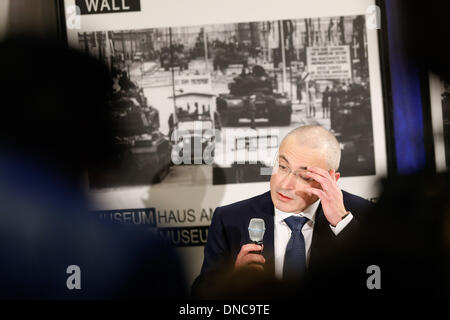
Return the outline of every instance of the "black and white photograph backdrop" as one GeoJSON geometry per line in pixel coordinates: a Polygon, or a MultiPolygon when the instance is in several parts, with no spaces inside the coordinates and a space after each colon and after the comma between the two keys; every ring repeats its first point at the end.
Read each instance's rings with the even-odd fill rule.
{"type": "Polygon", "coordinates": [[[89,172],[86,187],[92,199],[93,209],[100,218],[131,224],[146,224],[176,245],[185,262],[187,278],[192,281],[200,270],[209,225],[214,208],[254,196],[269,190],[269,179],[279,143],[290,130],[303,125],[318,124],[332,131],[340,143],[342,152],[340,188],[370,199],[378,197],[377,180],[387,174],[386,138],[378,30],[373,15],[375,1],[348,0],[340,1],[320,0],[315,2],[286,0],[275,1],[147,0],[120,1],[64,0],[66,36],[69,46],[100,59],[110,68],[112,77],[109,104],[116,131],[117,164],[96,172],[89,172]]]}
{"type": "Polygon", "coordinates": [[[93,186],[108,184],[187,183],[223,184],[268,181],[269,175],[260,175],[261,167],[270,167],[279,138],[300,125],[319,124],[334,132],[342,146],[341,175],[346,176],[375,175],[375,170],[367,46],[365,15],[233,23],[227,24],[78,33],[79,49],[100,59],[110,66],[114,78],[111,110],[121,129],[116,141],[124,146],[117,158],[127,157],[126,165],[105,174],[108,181],[92,181],[94,173],[90,175],[93,186]],[[186,177],[196,177],[195,171],[203,171],[206,177],[201,181],[186,181],[186,177]],[[182,130],[183,141],[172,139],[182,130]]]}

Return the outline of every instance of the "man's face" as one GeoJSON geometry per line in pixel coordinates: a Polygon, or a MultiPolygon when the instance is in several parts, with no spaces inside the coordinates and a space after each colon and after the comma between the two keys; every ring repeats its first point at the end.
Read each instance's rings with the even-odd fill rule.
{"type": "Polygon", "coordinates": [[[317,200],[317,196],[305,193],[305,188],[310,187],[322,189],[319,183],[305,176],[306,171],[306,167],[311,166],[317,167],[330,171],[326,164],[325,157],[320,149],[314,149],[299,145],[295,137],[290,136],[285,139],[279,148],[278,159],[279,169],[275,168],[270,180],[271,197],[275,207],[284,212],[300,212],[317,200]],[[296,173],[295,177],[290,171],[296,173]]]}

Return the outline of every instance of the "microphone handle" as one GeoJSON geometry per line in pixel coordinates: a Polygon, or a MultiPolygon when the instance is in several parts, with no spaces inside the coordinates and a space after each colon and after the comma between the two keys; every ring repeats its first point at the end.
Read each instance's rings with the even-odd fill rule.
{"type": "MultiPolygon", "coordinates": [[[[252,241],[252,243],[258,245],[263,246],[263,241],[252,241]]],[[[259,251],[250,251],[249,253],[257,254],[261,254],[263,253],[263,249],[259,251]]]]}

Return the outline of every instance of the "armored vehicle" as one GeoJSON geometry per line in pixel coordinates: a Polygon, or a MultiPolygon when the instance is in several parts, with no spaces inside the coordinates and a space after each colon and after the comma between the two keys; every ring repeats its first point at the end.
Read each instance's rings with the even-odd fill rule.
{"type": "Polygon", "coordinates": [[[122,97],[114,101],[111,101],[111,107],[113,122],[113,130],[115,134],[116,155],[108,168],[104,168],[103,172],[94,175],[95,184],[99,184],[103,186],[126,184],[147,184],[156,183],[162,181],[169,172],[171,147],[169,142],[160,131],[154,129],[160,126],[151,122],[156,120],[154,114],[150,111],[143,109],[136,98],[126,97],[122,97]]]}
{"type": "Polygon", "coordinates": [[[274,92],[272,83],[272,79],[268,76],[263,67],[257,65],[253,67],[252,73],[246,74],[244,69],[240,76],[236,77],[229,85],[229,94],[220,94],[216,100],[217,109],[224,126],[236,126],[241,118],[250,119],[253,123],[256,118],[266,118],[271,125],[285,126],[290,124],[292,111],[292,102],[286,95],[274,92]]]}
{"type": "Polygon", "coordinates": [[[171,137],[173,145],[172,152],[172,161],[176,164],[211,164],[214,159],[215,139],[214,122],[209,113],[203,113],[199,114],[199,112],[189,113],[179,108],[177,114],[178,121],[171,130],[172,134],[171,137]]]}
{"type": "Polygon", "coordinates": [[[165,51],[161,56],[161,66],[165,71],[169,71],[173,62],[173,67],[179,67],[180,70],[187,70],[189,67],[189,60],[187,56],[182,52],[173,52],[173,61],[171,61],[171,57],[170,52],[165,51]]]}
{"type": "Polygon", "coordinates": [[[220,70],[223,72],[231,65],[240,65],[244,67],[248,67],[248,54],[240,52],[236,50],[231,51],[220,48],[216,50],[216,52],[213,61],[213,66],[215,71],[220,70]]]}

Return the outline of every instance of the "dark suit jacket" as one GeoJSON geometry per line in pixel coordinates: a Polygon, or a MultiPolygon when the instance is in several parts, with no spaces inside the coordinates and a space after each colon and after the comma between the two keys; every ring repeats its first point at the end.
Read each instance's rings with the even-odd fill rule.
{"type": "MultiPolygon", "coordinates": [[[[232,272],[235,260],[241,248],[245,244],[251,243],[248,232],[248,226],[251,219],[256,218],[264,219],[266,228],[264,236],[264,250],[263,254],[266,260],[264,271],[267,276],[274,277],[275,272],[274,263],[274,206],[271,198],[270,191],[260,195],[225,206],[216,208],[209,230],[207,243],[204,250],[204,260],[200,274],[195,281],[192,287],[192,296],[207,298],[209,292],[213,292],[218,283],[219,279],[232,272]]],[[[323,259],[339,252],[341,246],[346,244],[345,239],[357,229],[361,217],[371,206],[371,202],[342,190],[345,208],[354,216],[351,222],[336,237],[325,218],[321,204],[317,209],[312,242],[310,251],[309,270],[320,264],[323,259]]]]}

